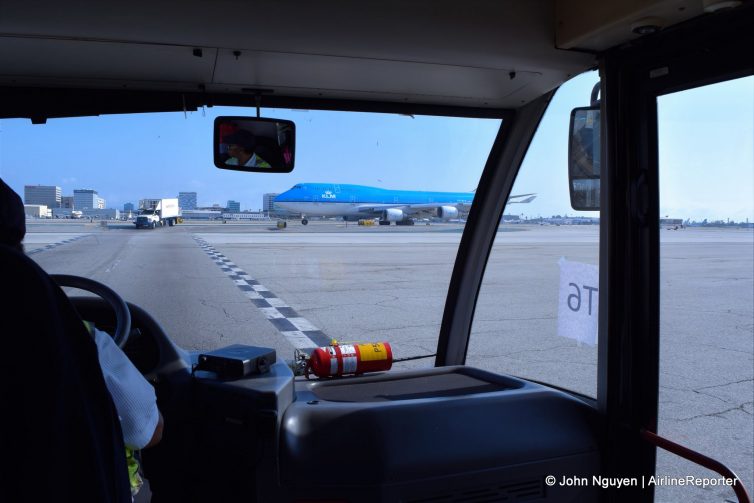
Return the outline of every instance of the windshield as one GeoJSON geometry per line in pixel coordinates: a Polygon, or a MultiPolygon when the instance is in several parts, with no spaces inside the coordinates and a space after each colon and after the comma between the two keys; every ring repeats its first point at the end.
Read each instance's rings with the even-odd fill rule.
{"type": "MultiPolygon", "coordinates": [[[[50,120],[42,126],[23,120],[2,120],[0,176],[25,200],[27,213],[25,249],[47,272],[82,275],[109,285],[127,300],[149,311],[178,346],[191,350],[204,350],[238,343],[275,348],[280,359],[292,359],[294,350],[341,342],[390,342],[396,359],[434,354],[450,277],[466,217],[483,168],[500,126],[501,120],[276,109],[262,109],[262,116],[293,120],[296,125],[296,166],[291,174],[253,174],[215,169],[212,145],[213,120],[218,116],[255,115],[253,109],[217,107],[190,113],[135,114],[50,120]],[[180,211],[173,214],[165,200],[175,200],[180,211]]],[[[396,368],[434,365],[433,357],[396,364],[396,368]]]]}

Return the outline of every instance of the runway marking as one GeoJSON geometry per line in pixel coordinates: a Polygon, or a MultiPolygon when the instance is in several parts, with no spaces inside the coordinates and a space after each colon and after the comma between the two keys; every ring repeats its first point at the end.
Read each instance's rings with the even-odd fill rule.
{"type": "Polygon", "coordinates": [[[27,255],[31,255],[49,250],[55,248],[59,246],[73,242],[89,236],[91,234],[84,234],[78,236],[61,241],[49,244],[43,247],[30,250],[25,252],[27,255]]]}
{"type": "Polygon", "coordinates": [[[220,268],[258,309],[265,317],[286,339],[295,348],[305,350],[330,345],[330,338],[308,320],[302,317],[292,308],[267,288],[254,279],[204,240],[195,235],[192,237],[203,250],[220,268]]]}
{"type": "Polygon", "coordinates": [[[110,267],[105,270],[106,273],[110,273],[113,270],[119,265],[120,261],[121,260],[116,260],[110,267]]]}

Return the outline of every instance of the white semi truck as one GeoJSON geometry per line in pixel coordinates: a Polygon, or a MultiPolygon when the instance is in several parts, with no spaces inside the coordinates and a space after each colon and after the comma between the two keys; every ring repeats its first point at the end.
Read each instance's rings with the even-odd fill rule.
{"type": "Polygon", "coordinates": [[[166,225],[171,226],[177,224],[180,216],[180,211],[177,198],[170,198],[168,199],[156,199],[148,200],[149,204],[144,205],[140,210],[135,222],[136,228],[149,228],[153,229],[157,227],[166,225]]]}

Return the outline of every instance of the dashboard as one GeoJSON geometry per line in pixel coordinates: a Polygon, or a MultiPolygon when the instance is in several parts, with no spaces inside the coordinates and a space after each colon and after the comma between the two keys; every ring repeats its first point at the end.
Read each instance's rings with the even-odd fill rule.
{"type": "MultiPolygon", "coordinates": [[[[129,303],[133,328],[123,351],[154,386],[166,426],[162,443],[142,452],[144,468],[154,494],[166,494],[190,497],[230,499],[239,494],[256,494],[259,501],[293,501],[305,498],[344,498],[355,501],[424,501],[430,497],[442,501],[487,501],[491,499],[537,499],[543,501],[597,501],[598,494],[593,487],[545,487],[545,476],[578,475],[586,477],[599,471],[601,464],[596,411],[577,397],[536,383],[465,366],[454,366],[311,381],[297,380],[286,363],[278,360],[266,373],[249,375],[241,379],[223,380],[208,372],[192,372],[192,355],[174,345],[155,319],[140,307],[129,303]],[[327,463],[312,462],[325,456],[327,463]]],[[[107,302],[93,297],[74,297],[72,301],[83,319],[93,322],[101,330],[112,331],[116,320],[107,302]]]]}

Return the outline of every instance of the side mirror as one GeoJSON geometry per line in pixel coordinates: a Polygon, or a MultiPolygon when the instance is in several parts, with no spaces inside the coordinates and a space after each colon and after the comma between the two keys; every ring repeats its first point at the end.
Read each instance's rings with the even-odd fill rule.
{"type": "Polygon", "coordinates": [[[278,119],[251,117],[236,117],[223,116],[215,118],[213,142],[214,163],[217,168],[249,172],[278,173],[289,173],[294,169],[295,146],[295,125],[292,121],[278,119]]]}
{"type": "Polygon", "coordinates": [[[594,106],[573,109],[570,120],[570,134],[568,154],[569,184],[571,205],[573,209],[584,211],[598,211],[600,207],[600,110],[599,106],[594,106]]]}

